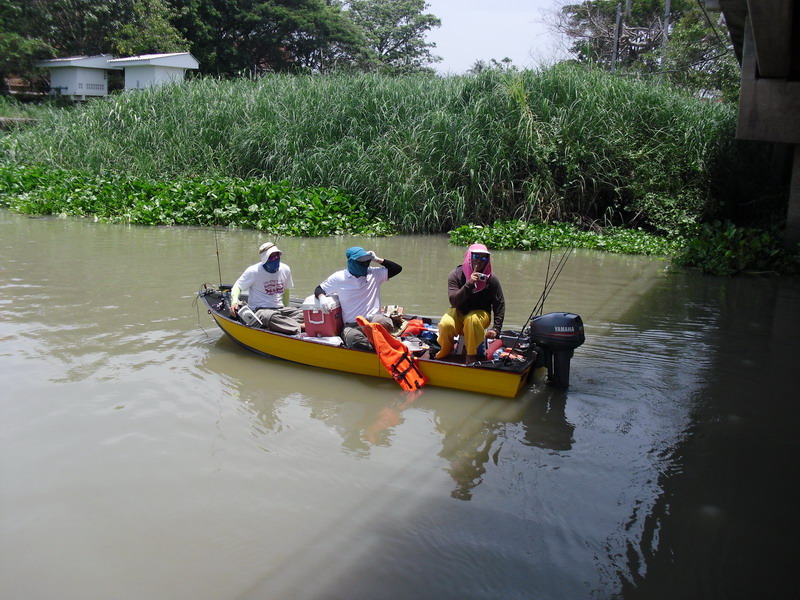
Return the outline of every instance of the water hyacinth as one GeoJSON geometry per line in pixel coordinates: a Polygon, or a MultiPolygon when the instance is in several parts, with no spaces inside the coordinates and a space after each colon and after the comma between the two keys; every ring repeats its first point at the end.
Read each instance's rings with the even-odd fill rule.
{"type": "Polygon", "coordinates": [[[365,210],[356,199],[329,188],[295,188],[287,182],[272,183],[263,179],[213,178],[185,178],[156,182],[123,174],[95,175],[82,172],[50,170],[38,167],[0,165],[0,206],[7,206],[23,214],[52,214],[68,216],[90,217],[100,221],[148,225],[215,225],[257,229],[280,235],[305,236],[313,237],[346,234],[369,235],[389,235],[395,231],[392,225],[371,211],[365,210]]]}
{"type": "Polygon", "coordinates": [[[669,256],[681,248],[684,242],[681,238],[668,238],[643,231],[616,227],[586,231],[570,223],[533,224],[517,220],[498,222],[491,226],[462,226],[450,232],[450,243],[463,246],[478,242],[497,249],[534,250],[551,250],[561,248],[578,248],[593,249],[622,254],[655,255],[669,256]]]}

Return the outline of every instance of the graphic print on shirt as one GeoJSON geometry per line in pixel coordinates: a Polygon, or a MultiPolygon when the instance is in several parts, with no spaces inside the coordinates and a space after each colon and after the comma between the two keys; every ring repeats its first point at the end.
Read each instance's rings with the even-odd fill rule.
{"type": "Polygon", "coordinates": [[[264,292],[269,295],[274,295],[279,296],[283,294],[284,290],[284,286],[283,282],[277,279],[271,279],[264,282],[264,292]]]}

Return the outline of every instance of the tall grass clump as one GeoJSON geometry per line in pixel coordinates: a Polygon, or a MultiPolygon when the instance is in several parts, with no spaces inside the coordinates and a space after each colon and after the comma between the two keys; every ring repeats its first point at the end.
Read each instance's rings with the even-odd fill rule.
{"type": "Polygon", "coordinates": [[[57,104],[52,101],[47,101],[39,103],[27,102],[21,102],[13,97],[0,95],[0,118],[9,118],[34,119],[43,117],[52,110],[57,108],[57,104]]]}
{"type": "Polygon", "coordinates": [[[343,190],[409,232],[438,232],[469,223],[488,223],[503,219],[590,221],[610,225],[640,226],[667,233],[716,211],[723,174],[745,175],[730,166],[736,154],[733,140],[736,115],[731,107],[696,100],[663,86],[617,78],[595,70],[564,64],[542,70],[439,78],[421,75],[393,78],[375,75],[296,76],[274,74],[251,80],[222,81],[210,78],[120,95],[92,102],[78,110],[50,114],[40,125],[6,137],[0,150],[6,160],[99,174],[124,173],[145,178],[206,177],[264,178],[303,187],[323,186],[343,190]]]}
{"type": "Polygon", "coordinates": [[[528,196],[528,207],[542,218],[566,219],[578,215],[599,219],[605,224],[645,225],[658,231],[671,232],[717,209],[711,191],[722,161],[730,159],[734,136],[736,113],[732,107],[701,101],[650,81],[626,80],[598,70],[564,68],[545,71],[527,85],[519,85],[517,93],[523,112],[521,123],[529,132],[520,138],[529,144],[529,154],[549,167],[539,171],[546,185],[533,181],[528,196]]]}

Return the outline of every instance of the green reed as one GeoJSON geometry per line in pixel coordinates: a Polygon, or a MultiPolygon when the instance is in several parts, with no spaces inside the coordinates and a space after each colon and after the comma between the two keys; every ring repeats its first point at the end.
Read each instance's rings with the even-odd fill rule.
{"type": "Polygon", "coordinates": [[[15,118],[32,119],[39,118],[57,107],[57,103],[51,101],[47,101],[39,103],[25,102],[21,102],[12,97],[0,95],[0,118],[15,118]]]}
{"type": "Polygon", "coordinates": [[[167,180],[179,177],[234,177],[289,181],[298,188],[321,186],[339,189],[408,232],[438,232],[469,223],[490,223],[500,219],[598,221],[603,224],[643,226],[658,231],[674,231],[715,210],[732,177],[746,177],[736,163],[734,108],[690,98],[666,87],[623,79],[568,64],[541,70],[439,78],[422,75],[396,78],[372,75],[303,76],[272,75],[250,80],[221,81],[209,78],[96,100],[76,110],[49,113],[39,125],[2,138],[0,148],[6,160],[99,174],[125,173],[132,176],[167,180]]]}

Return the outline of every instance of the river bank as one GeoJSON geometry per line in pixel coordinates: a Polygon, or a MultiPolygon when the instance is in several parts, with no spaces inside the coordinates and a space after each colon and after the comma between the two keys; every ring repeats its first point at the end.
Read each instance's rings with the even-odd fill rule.
{"type": "MultiPolygon", "coordinates": [[[[401,233],[401,227],[348,193],[328,188],[299,188],[287,182],[272,183],[263,179],[211,178],[181,178],[157,181],[116,174],[97,176],[78,171],[64,171],[6,163],[0,166],[0,204],[22,214],[67,216],[107,222],[157,226],[205,226],[247,228],[282,235],[314,237],[345,234],[383,236],[401,233]]],[[[465,246],[479,241],[494,249],[545,250],[560,248],[586,248],[615,253],[668,256],[679,266],[697,268],[716,275],[733,275],[745,272],[792,274],[800,273],[800,253],[792,254],[783,250],[779,232],[737,227],[730,223],[687,226],[673,236],[659,235],[644,229],[554,222],[546,223],[527,222],[519,219],[484,225],[464,225],[448,232],[452,243],[465,246]]]]}

